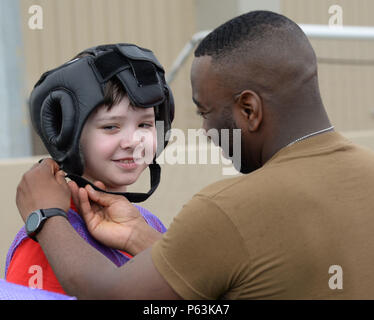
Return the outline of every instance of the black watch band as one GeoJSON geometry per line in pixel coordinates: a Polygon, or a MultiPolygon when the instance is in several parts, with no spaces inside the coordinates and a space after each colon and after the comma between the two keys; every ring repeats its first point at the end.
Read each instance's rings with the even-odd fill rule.
{"type": "Polygon", "coordinates": [[[62,216],[68,219],[66,212],[61,209],[57,208],[51,208],[47,209],[40,209],[35,211],[31,213],[27,219],[25,227],[28,236],[32,239],[37,242],[36,235],[39,233],[47,219],[56,216],[62,216]]]}
{"type": "Polygon", "coordinates": [[[67,213],[63,210],[59,208],[50,208],[48,209],[41,209],[42,212],[46,218],[49,218],[55,216],[62,216],[66,218],[68,218],[67,215],[67,213]]]}

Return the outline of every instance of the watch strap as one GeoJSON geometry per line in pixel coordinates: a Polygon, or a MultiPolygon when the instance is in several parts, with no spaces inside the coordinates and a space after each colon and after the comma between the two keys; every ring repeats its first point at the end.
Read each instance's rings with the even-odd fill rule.
{"type": "Polygon", "coordinates": [[[39,209],[40,212],[42,216],[42,218],[39,223],[39,225],[35,231],[31,233],[28,233],[28,236],[35,241],[38,242],[37,238],[36,240],[36,235],[40,232],[43,226],[47,219],[56,216],[61,216],[66,218],[67,220],[68,218],[67,213],[63,210],[59,208],[49,208],[47,209],[39,209]]]}
{"type": "Polygon", "coordinates": [[[48,209],[40,209],[45,218],[49,218],[55,216],[62,216],[66,218],[67,219],[68,217],[65,211],[59,208],[50,208],[48,209]]]}

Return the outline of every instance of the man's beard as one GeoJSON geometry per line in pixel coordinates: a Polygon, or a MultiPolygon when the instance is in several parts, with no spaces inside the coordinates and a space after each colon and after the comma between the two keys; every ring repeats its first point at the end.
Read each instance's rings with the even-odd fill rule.
{"type": "Polygon", "coordinates": [[[229,105],[223,108],[221,116],[222,122],[219,129],[220,133],[219,136],[220,138],[219,145],[222,149],[225,156],[231,159],[236,170],[241,173],[246,174],[250,173],[254,171],[258,168],[253,165],[250,160],[246,158],[246,152],[244,143],[242,137],[241,131],[238,127],[233,117],[232,109],[229,105]],[[223,143],[222,138],[222,129],[228,129],[228,143],[223,143]],[[234,130],[240,130],[240,135],[235,135],[234,130]],[[236,150],[240,150],[240,152],[235,152],[236,150]]]}

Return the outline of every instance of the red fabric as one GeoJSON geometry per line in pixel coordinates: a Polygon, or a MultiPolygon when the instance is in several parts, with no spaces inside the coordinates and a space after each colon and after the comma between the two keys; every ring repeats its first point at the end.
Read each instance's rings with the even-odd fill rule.
{"type": "MultiPolygon", "coordinates": [[[[36,242],[29,238],[27,238],[17,247],[12,258],[7,271],[6,280],[13,283],[30,287],[35,287],[36,284],[38,288],[63,294],[66,294],[56,277],[39,243],[36,242]]],[[[77,212],[73,201],[71,201],[71,209],[77,212]]],[[[133,257],[125,252],[121,251],[122,253],[131,258],[133,257]]]]}
{"type": "Polygon", "coordinates": [[[71,197],[70,207],[73,211],[78,212],[76,207],[71,197]]]}
{"type": "Polygon", "coordinates": [[[38,288],[59,293],[66,294],[57,279],[40,245],[36,242],[29,238],[26,238],[15,251],[9,266],[6,277],[6,280],[13,283],[32,287],[38,282],[38,288]],[[37,275],[38,271],[42,274],[37,275]]]}

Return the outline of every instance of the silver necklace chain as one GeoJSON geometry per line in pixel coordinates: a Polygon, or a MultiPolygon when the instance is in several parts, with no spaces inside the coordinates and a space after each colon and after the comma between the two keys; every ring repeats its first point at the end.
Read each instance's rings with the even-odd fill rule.
{"type": "Polygon", "coordinates": [[[326,128],[309,134],[299,138],[292,142],[287,145],[286,147],[290,146],[300,141],[316,135],[329,131],[334,129],[334,126],[332,126],[327,128],[326,128]]]}

